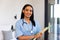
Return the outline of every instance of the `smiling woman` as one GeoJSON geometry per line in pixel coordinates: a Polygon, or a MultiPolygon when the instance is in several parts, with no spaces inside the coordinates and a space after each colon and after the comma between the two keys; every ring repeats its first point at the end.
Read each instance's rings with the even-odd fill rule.
{"type": "Polygon", "coordinates": [[[32,40],[34,38],[38,38],[42,36],[39,32],[41,32],[41,27],[40,27],[38,22],[34,20],[34,12],[33,7],[29,4],[27,4],[23,7],[21,15],[21,19],[16,22],[16,36],[17,40],[32,40]],[[37,34],[38,33],[40,34],[37,34]],[[35,35],[36,34],[38,35],[35,35]]]}

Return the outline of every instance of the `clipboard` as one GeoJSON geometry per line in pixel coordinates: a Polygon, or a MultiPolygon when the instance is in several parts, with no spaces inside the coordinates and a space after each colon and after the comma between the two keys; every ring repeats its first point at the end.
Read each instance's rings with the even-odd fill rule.
{"type": "MultiPolygon", "coordinates": [[[[40,33],[44,34],[45,31],[47,31],[50,28],[50,26],[46,27],[40,33],[38,33],[39,35],[40,33]]],[[[36,38],[33,39],[33,40],[36,40],[36,38]]],[[[37,34],[36,34],[37,35],[37,34]]]]}
{"type": "Polygon", "coordinates": [[[51,27],[48,27],[44,28],[41,32],[42,34],[50,28],[51,27]]]}

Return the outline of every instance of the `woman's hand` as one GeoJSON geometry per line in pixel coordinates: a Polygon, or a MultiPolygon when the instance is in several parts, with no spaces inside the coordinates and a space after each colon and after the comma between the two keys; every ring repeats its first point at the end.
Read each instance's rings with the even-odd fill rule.
{"type": "Polygon", "coordinates": [[[37,33],[39,34],[36,34],[34,38],[37,38],[42,37],[42,33],[37,33]]]}

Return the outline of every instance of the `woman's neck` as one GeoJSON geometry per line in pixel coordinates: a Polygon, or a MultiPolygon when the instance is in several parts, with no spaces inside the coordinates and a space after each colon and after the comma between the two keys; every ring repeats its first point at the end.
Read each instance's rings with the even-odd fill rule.
{"type": "Polygon", "coordinates": [[[29,24],[30,22],[30,18],[24,17],[25,21],[29,24]]]}

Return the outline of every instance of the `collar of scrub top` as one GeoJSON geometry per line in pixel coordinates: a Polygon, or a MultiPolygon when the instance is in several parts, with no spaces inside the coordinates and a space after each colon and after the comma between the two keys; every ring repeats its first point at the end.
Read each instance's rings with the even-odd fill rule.
{"type": "Polygon", "coordinates": [[[22,23],[23,21],[22,26],[25,22],[26,25],[28,23],[24,20],[26,19],[22,19],[22,23]]]}
{"type": "MultiPolygon", "coordinates": [[[[22,25],[24,28],[24,24],[28,24],[27,23],[24,18],[23,20],[22,18],[22,23],[23,21],[22,25]]],[[[33,24],[32,27],[30,31],[32,33],[33,33],[32,29],[33,31],[33,24]]]]}

